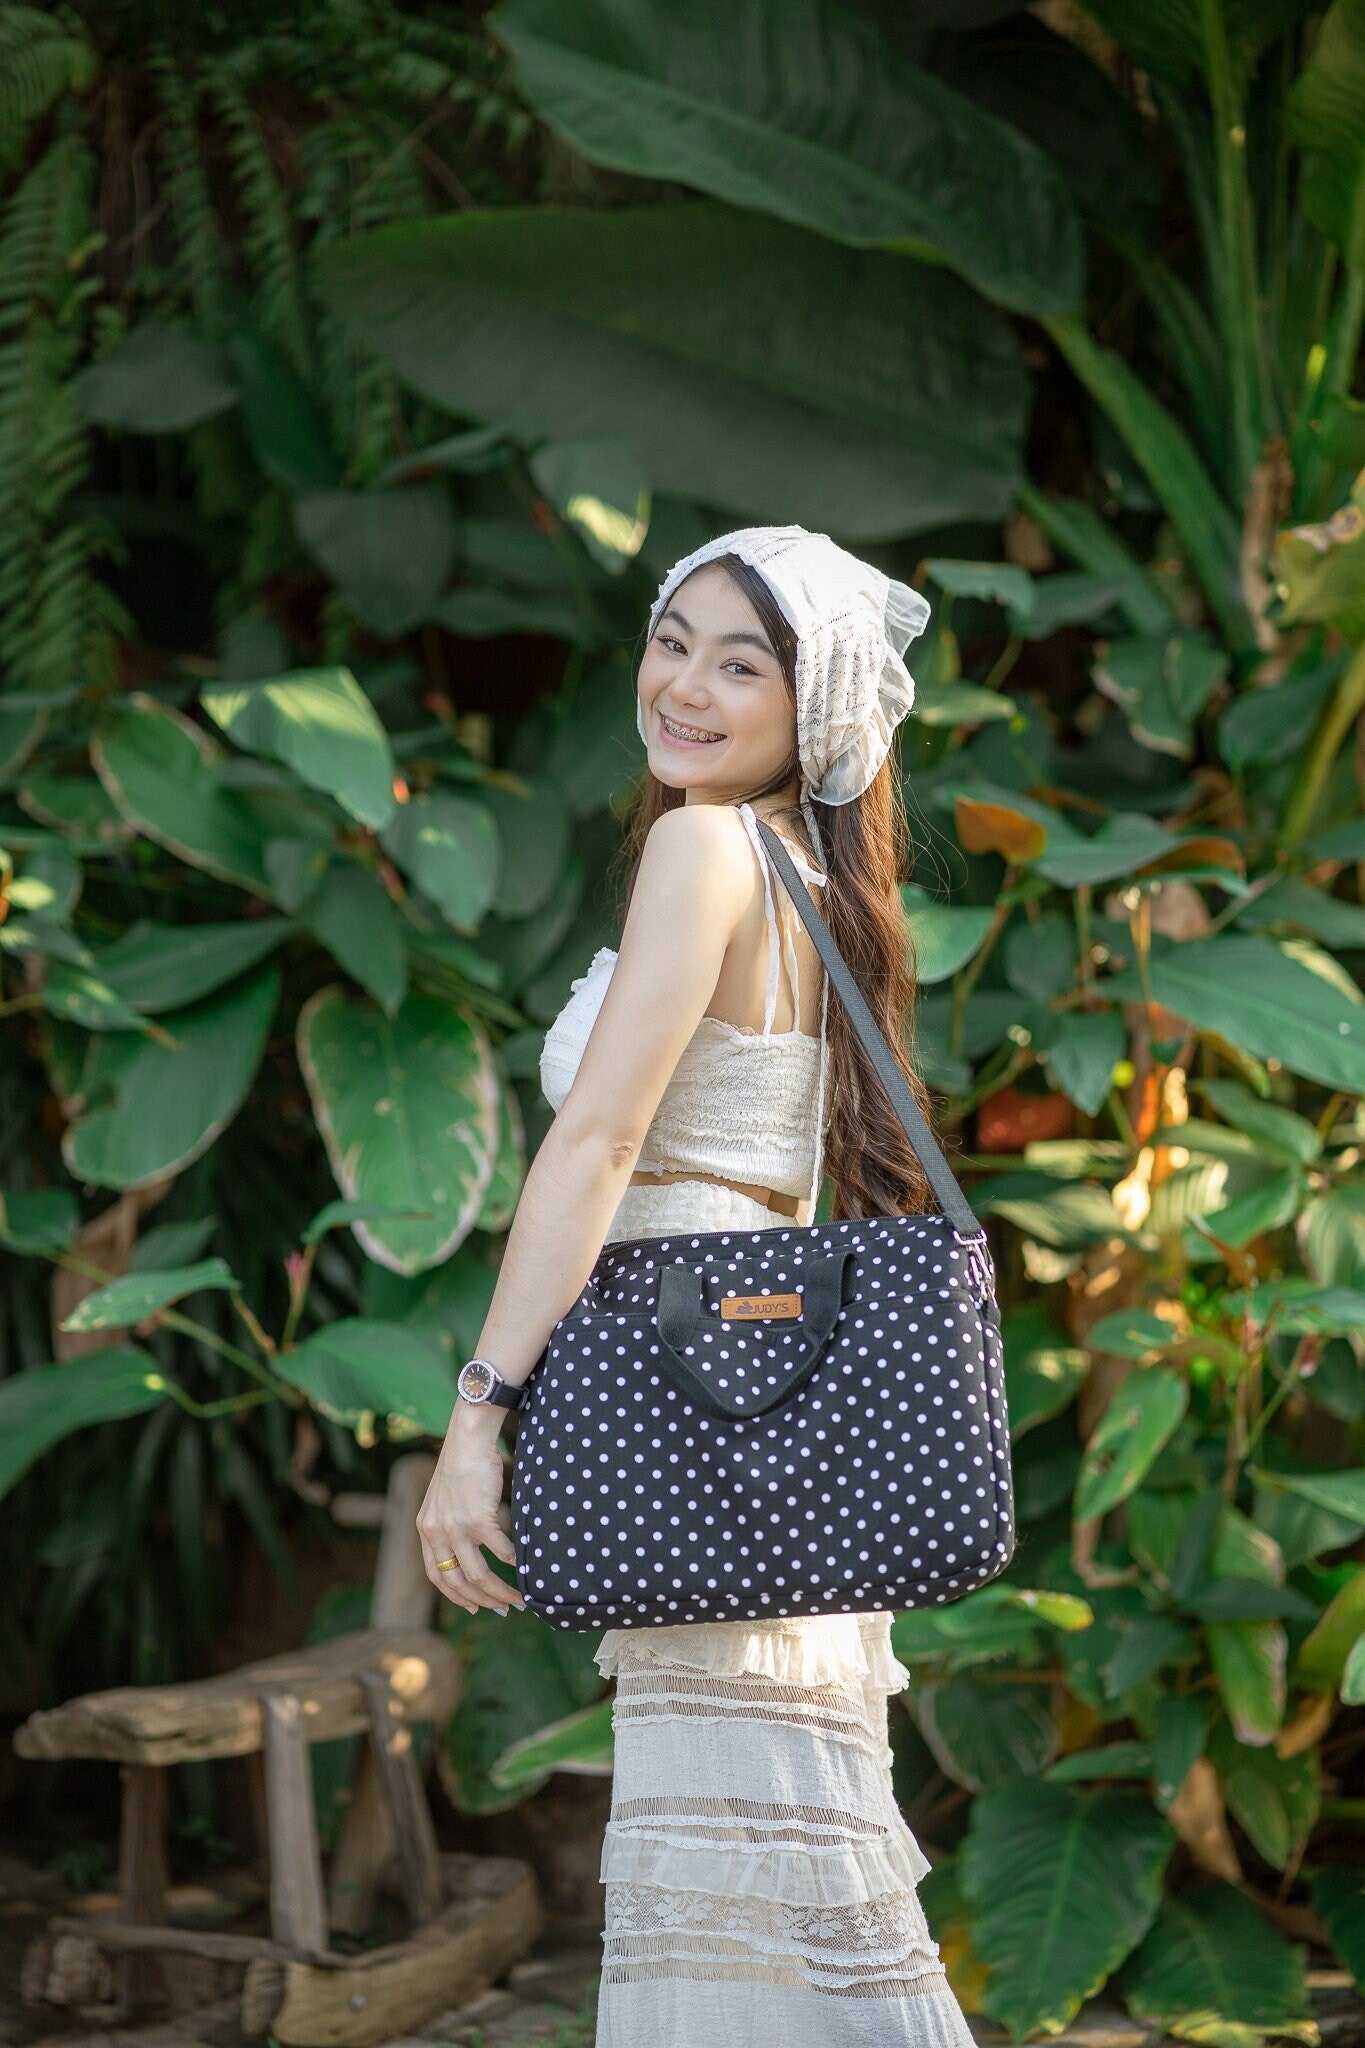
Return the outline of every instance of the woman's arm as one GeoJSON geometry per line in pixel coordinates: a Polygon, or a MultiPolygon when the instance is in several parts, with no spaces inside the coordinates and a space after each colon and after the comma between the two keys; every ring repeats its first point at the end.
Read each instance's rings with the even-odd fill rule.
{"type": "MultiPolygon", "coordinates": [[[[661,1097],[715,990],[731,937],[754,897],[757,877],[739,815],[729,806],[699,804],[668,811],[655,822],[646,839],[616,964],[569,1094],[535,1155],[521,1193],[477,1349],[513,1385],[522,1385],[540,1358],[555,1324],[578,1297],[591,1273],[661,1097]]],[[[429,1577],[456,1605],[504,1610],[522,1598],[487,1566],[480,1547],[513,1564],[514,1548],[497,1519],[503,1473],[496,1440],[505,1412],[495,1407],[457,1402],[418,1522],[429,1577]],[[439,1572],[436,1563],[458,1557],[459,1570],[439,1572]]]]}

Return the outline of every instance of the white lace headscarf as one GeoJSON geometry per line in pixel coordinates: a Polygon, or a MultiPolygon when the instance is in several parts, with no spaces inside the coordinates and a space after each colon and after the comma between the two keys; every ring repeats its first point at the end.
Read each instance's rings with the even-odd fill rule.
{"type": "MultiPolygon", "coordinates": [[[[816,852],[823,861],[823,846],[809,798],[834,806],[851,801],[866,790],[890,750],[895,727],[913,706],[914,684],[901,657],[909,643],[925,630],[930,608],[921,594],[843,549],[826,535],[795,526],[743,528],[717,537],[677,562],[664,579],[649,616],[651,638],[672,595],[692,572],[725,553],[738,556],[762,575],[796,639],[795,692],[802,807],[816,852]]],[[[641,707],[637,697],[637,730],[646,738],[641,707]]]]}

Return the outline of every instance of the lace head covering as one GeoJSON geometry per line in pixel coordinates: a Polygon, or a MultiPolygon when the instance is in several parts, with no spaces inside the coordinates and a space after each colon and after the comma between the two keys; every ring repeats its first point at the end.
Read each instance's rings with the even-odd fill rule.
{"type": "MultiPolygon", "coordinates": [[[[762,576],[794,634],[797,737],[803,808],[817,848],[821,844],[807,797],[832,805],[846,803],[865,792],[890,749],[894,729],[914,703],[914,684],[901,657],[908,643],[924,631],[930,607],[920,594],[842,548],[826,535],[795,526],[743,528],[717,537],[677,562],[663,580],[649,616],[651,638],[672,595],[693,571],[727,553],[742,558],[762,576]]],[[[637,729],[645,739],[642,711],[637,699],[637,729]]]]}

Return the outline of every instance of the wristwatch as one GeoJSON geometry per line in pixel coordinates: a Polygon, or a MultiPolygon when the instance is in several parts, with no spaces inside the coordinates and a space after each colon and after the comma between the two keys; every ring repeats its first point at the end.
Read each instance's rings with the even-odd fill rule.
{"type": "Polygon", "coordinates": [[[492,1405],[511,1410],[524,1408],[528,1392],[526,1387],[509,1385],[491,1362],[475,1357],[465,1363],[457,1377],[457,1389],[462,1400],[475,1405],[492,1405]]]}

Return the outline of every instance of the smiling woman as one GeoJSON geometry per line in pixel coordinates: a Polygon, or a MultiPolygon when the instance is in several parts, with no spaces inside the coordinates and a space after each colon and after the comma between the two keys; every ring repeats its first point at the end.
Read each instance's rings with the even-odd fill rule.
{"type": "MultiPolygon", "coordinates": [[[[803,528],[746,529],[675,566],[653,609],[639,667],[637,725],[649,751],[643,798],[632,830],[636,860],[620,949],[602,948],[545,1035],[541,1085],[557,1114],[529,1172],[478,1351],[420,1519],[430,1572],[451,1600],[470,1607],[522,1600],[480,1556],[515,1557],[536,1598],[538,1554],[534,1540],[516,1553],[496,1521],[502,1471],[494,1447],[507,1403],[522,1406],[535,1426],[518,1452],[518,1496],[552,1491],[581,1501],[531,1376],[606,1247],[649,1252],[669,1236],[773,1231],[775,1206],[814,1221],[828,1122],[837,1214],[906,1214],[925,1206],[923,1179],[907,1137],[895,1120],[851,1114],[882,1085],[841,1011],[837,1043],[828,980],[792,904],[771,873],[762,823],[824,896],[830,926],[894,1052],[914,997],[897,889],[903,826],[885,759],[914,688],[899,656],[928,608],[917,595],[803,528]]],[[[598,2048],[687,2048],[738,2039],[750,2048],[968,2048],[970,2035],[930,1935],[916,1887],[928,1864],[897,1810],[887,1740],[887,1695],[908,1682],[891,1652],[889,1612],[810,1612],[779,1593],[755,1518],[731,1514],[724,1582],[769,1587],[747,1618],[668,1618],[695,1603],[701,1549],[718,1558],[723,1513],[691,1420],[677,1456],[655,1447],[660,1508],[676,1495],[662,1625],[615,1625],[597,1651],[602,1672],[615,1678],[615,1789],[603,1858],[606,1921],[598,2048]]],[[[644,1536],[605,1560],[628,1586],[618,1610],[644,1618],[644,1536]]],[[[714,1595],[714,1612],[745,1614],[740,1594],[714,1595]]],[[[573,1583],[574,1547],[551,1560],[573,1583]]],[[[831,1515],[856,1512],[841,1489],[831,1515]]],[[[626,1479],[614,1470],[607,1488],[619,1494],[626,1479]]]]}

